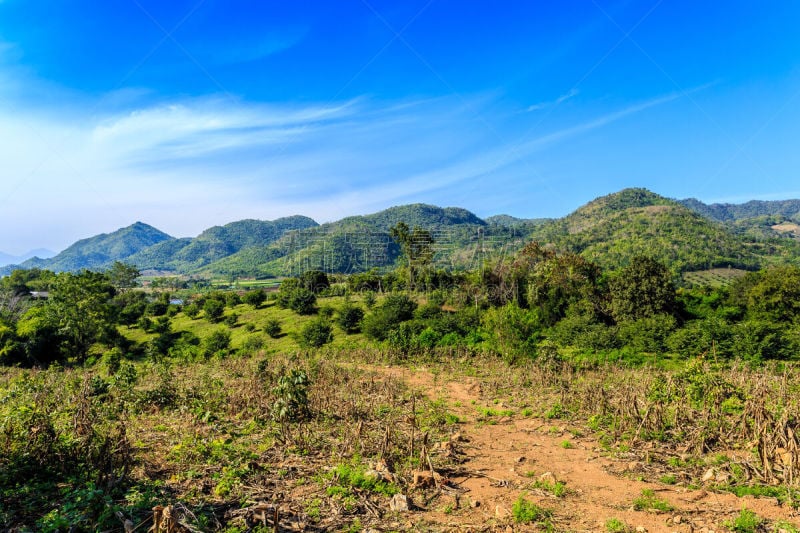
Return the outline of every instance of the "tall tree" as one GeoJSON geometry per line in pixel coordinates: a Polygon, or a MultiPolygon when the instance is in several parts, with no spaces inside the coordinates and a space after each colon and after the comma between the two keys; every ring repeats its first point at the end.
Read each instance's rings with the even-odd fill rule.
{"type": "Polygon", "coordinates": [[[662,264],[651,258],[643,256],[637,256],[632,259],[630,264],[620,272],[610,281],[611,314],[617,322],[640,319],[664,313],[671,314],[676,311],[676,294],[670,271],[662,264]]]}
{"type": "Polygon", "coordinates": [[[434,240],[430,232],[416,225],[412,231],[406,223],[401,221],[390,229],[390,235],[400,247],[402,252],[406,259],[409,278],[409,288],[413,289],[415,285],[416,276],[419,271],[429,265],[433,258],[434,252],[433,248],[434,240]]]}
{"type": "Polygon", "coordinates": [[[139,269],[132,265],[124,263],[116,260],[107,273],[108,277],[112,285],[116,288],[122,290],[132,288],[136,286],[136,281],[141,275],[139,269]]]}

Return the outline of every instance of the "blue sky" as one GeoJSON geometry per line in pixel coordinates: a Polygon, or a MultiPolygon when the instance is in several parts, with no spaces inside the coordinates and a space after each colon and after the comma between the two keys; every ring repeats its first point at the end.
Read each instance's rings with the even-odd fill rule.
{"type": "Polygon", "coordinates": [[[800,3],[792,1],[711,3],[678,0],[498,1],[429,0],[396,2],[361,0],[290,2],[282,1],[0,0],[0,250],[14,255],[39,246],[59,250],[78,239],[143,220],[175,236],[193,236],[210,226],[244,218],[268,219],[303,213],[321,222],[410,202],[466,207],[481,216],[506,213],[521,217],[560,217],[595,197],[631,186],[643,186],[666,196],[728,202],[800,197],[800,37],[800,3]]]}

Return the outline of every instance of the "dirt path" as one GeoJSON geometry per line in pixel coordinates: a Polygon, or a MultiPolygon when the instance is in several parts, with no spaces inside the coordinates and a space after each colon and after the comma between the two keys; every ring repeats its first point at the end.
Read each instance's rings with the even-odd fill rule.
{"type": "Polygon", "coordinates": [[[483,530],[520,531],[536,529],[531,526],[516,525],[511,515],[513,504],[522,494],[530,501],[553,511],[553,521],[557,530],[578,531],[608,531],[607,520],[616,519],[625,523],[629,531],[703,532],[728,531],[723,524],[737,516],[744,507],[769,520],[786,520],[800,525],[800,517],[789,508],[780,506],[775,499],[746,497],[739,498],[732,494],[688,489],[680,486],[641,481],[644,464],[613,457],[603,451],[596,439],[581,435],[579,428],[564,426],[561,421],[528,418],[518,415],[502,416],[503,407],[482,395],[479,380],[473,379],[457,380],[434,376],[429,370],[375,366],[373,370],[403,380],[412,389],[433,399],[446,399],[449,412],[457,414],[463,422],[457,425],[458,434],[453,444],[463,456],[463,474],[451,476],[447,481],[458,490],[451,492],[432,509],[424,512],[412,512],[412,521],[455,531],[483,530]],[[633,502],[646,489],[652,490],[657,498],[669,503],[674,510],[663,512],[634,510],[633,502]],[[542,487],[555,482],[562,482],[567,491],[561,497],[542,487]],[[488,424],[485,416],[487,408],[496,411],[488,424]]]}

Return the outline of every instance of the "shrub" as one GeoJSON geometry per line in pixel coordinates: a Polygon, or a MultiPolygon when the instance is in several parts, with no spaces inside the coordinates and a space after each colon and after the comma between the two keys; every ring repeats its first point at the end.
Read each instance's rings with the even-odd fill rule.
{"type": "Polygon", "coordinates": [[[266,300],[266,293],[262,290],[259,289],[246,292],[243,298],[244,303],[248,304],[255,308],[259,308],[266,300]]]}
{"type": "Polygon", "coordinates": [[[333,337],[332,328],[328,320],[319,317],[306,323],[300,331],[298,340],[301,346],[306,347],[318,348],[332,341],[333,337]]]}
{"type": "Polygon", "coordinates": [[[206,318],[210,321],[215,323],[221,321],[224,313],[225,306],[223,302],[219,300],[215,299],[209,299],[204,302],[203,306],[203,310],[206,318]]]}
{"type": "Polygon", "coordinates": [[[350,334],[359,332],[361,328],[361,323],[364,317],[364,312],[362,308],[349,303],[346,303],[339,311],[337,321],[338,325],[347,333],[350,334]]]}
{"type": "Polygon", "coordinates": [[[277,338],[280,336],[282,331],[280,321],[274,318],[267,320],[264,326],[264,331],[272,338],[277,338]]]}
{"type": "Polygon", "coordinates": [[[226,355],[230,347],[231,335],[228,329],[220,328],[210,334],[203,343],[205,357],[210,357],[214,355],[226,355]]]}

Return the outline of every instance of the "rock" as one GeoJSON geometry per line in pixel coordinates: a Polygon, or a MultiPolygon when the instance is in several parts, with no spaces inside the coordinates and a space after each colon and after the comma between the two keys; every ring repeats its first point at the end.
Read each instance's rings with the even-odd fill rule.
{"type": "Polygon", "coordinates": [[[451,443],[452,442],[466,442],[467,440],[459,431],[458,433],[454,433],[450,438],[451,443]]]}
{"type": "Polygon", "coordinates": [[[501,505],[496,505],[495,512],[495,516],[498,518],[502,518],[506,517],[509,513],[508,510],[501,505]]]}
{"type": "Polygon", "coordinates": [[[701,479],[702,483],[707,483],[715,479],[716,475],[715,469],[711,468],[704,473],[704,474],[701,479]]]}
{"type": "Polygon", "coordinates": [[[390,501],[390,509],[395,512],[408,512],[409,508],[407,496],[400,494],[395,494],[390,501]]]}
{"type": "Polygon", "coordinates": [[[632,461],[627,464],[627,470],[629,471],[633,471],[638,469],[640,465],[638,461],[632,461]]]}
{"type": "Polygon", "coordinates": [[[672,517],[672,521],[674,524],[678,524],[682,523],[683,519],[681,515],[676,515],[672,517]]]}
{"type": "Polygon", "coordinates": [[[647,531],[647,529],[643,526],[637,526],[635,529],[636,533],[646,533],[647,531]]]}
{"type": "Polygon", "coordinates": [[[423,488],[432,487],[435,485],[435,481],[434,474],[429,471],[414,471],[412,474],[412,483],[414,487],[423,488]]]}
{"type": "Polygon", "coordinates": [[[516,459],[517,464],[518,463],[524,463],[526,461],[526,457],[522,456],[521,456],[516,459]]]}
{"type": "Polygon", "coordinates": [[[476,508],[480,507],[481,503],[479,500],[471,500],[470,503],[470,507],[472,508],[476,508]]]}
{"type": "Polygon", "coordinates": [[[557,479],[555,475],[551,472],[550,473],[549,471],[542,474],[538,477],[538,480],[543,483],[554,485],[557,483],[557,479]]]}
{"type": "Polygon", "coordinates": [[[512,421],[512,418],[511,418],[507,416],[504,416],[499,419],[498,420],[498,424],[504,424],[508,423],[512,421]]]}
{"type": "Polygon", "coordinates": [[[373,481],[377,481],[383,479],[383,474],[377,470],[373,469],[369,469],[364,472],[364,476],[365,478],[373,481]]]}

